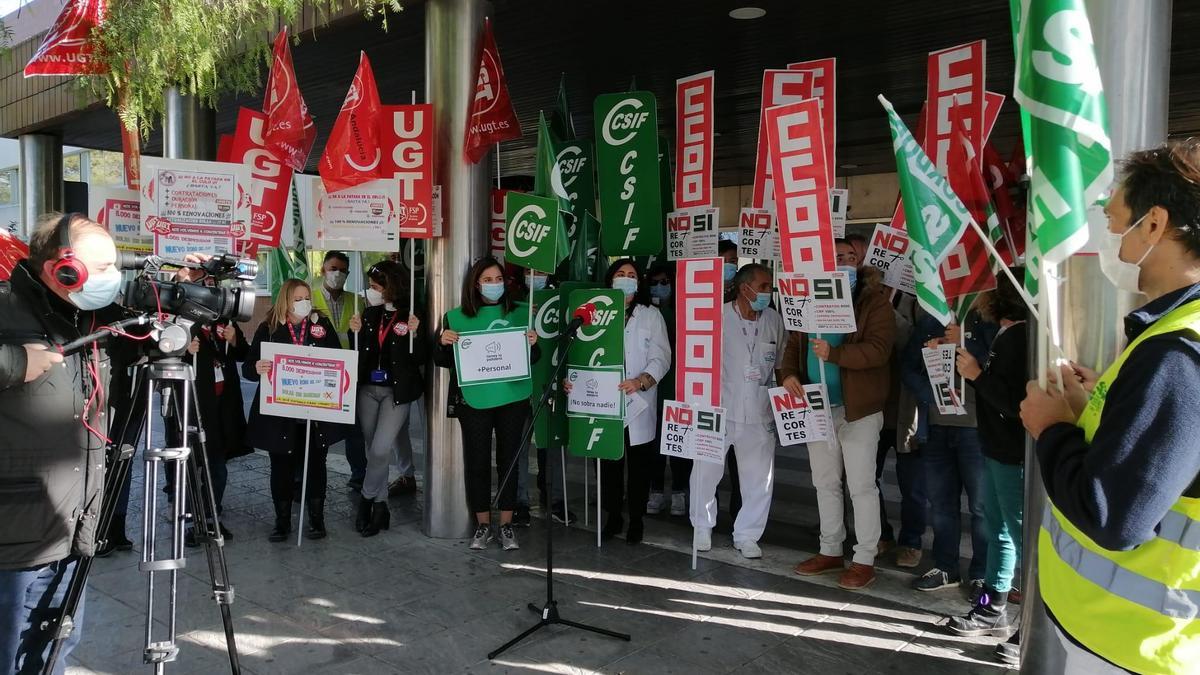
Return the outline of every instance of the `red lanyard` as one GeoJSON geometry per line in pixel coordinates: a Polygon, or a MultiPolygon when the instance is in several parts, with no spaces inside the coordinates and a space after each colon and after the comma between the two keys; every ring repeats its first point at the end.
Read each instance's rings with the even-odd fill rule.
{"type": "Polygon", "coordinates": [[[302,346],[307,336],[308,322],[305,318],[300,325],[300,331],[298,337],[290,321],[286,324],[289,330],[293,344],[300,346],[302,346]]]}
{"type": "Polygon", "coordinates": [[[388,334],[396,322],[399,315],[398,309],[397,311],[393,312],[391,320],[385,326],[381,319],[380,329],[378,333],[378,341],[381,352],[387,339],[388,334]]]}

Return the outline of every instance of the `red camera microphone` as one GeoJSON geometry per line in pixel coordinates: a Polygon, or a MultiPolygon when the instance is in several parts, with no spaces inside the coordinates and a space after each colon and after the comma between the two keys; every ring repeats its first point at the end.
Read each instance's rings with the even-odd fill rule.
{"type": "Polygon", "coordinates": [[[572,335],[580,326],[591,325],[594,320],[596,308],[594,303],[585,303],[577,308],[574,313],[570,322],[564,332],[567,335],[572,335]]]}

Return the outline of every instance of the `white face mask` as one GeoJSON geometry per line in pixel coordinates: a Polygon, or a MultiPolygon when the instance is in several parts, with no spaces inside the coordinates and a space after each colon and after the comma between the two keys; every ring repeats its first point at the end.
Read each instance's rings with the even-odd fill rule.
{"type": "Polygon", "coordinates": [[[1121,260],[1120,255],[1121,244],[1125,236],[1134,231],[1146,217],[1147,213],[1123,233],[1119,234],[1107,232],[1099,253],[1099,259],[1102,273],[1119,289],[1131,292],[1141,293],[1140,284],[1140,266],[1153,249],[1153,244],[1135,264],[1121,260]]]}
{"type": "Polygon", "coordinates": [[[373,288],[368,288],[366,291],[366,300],[369,306],[378,306],[384,304],[384,298],[382,292],[373,288]]]}
{"type": "Polygon", "coordinates": [[[294,302],[291,313],[294,317],[303,319],[308,317],[312,311],[312,304],[311,300],[300,300],[294,302]]]}
{"type": "Polygon", "coordinates": [[[339,270],[332,270],[324,273],[324,284],[328,289],[341,291],[344,287],[347,279],[347,273],[339,270]]]}

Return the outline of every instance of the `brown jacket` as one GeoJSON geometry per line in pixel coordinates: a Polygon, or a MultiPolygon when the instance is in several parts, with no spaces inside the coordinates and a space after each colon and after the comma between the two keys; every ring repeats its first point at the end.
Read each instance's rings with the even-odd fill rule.
{"type": "MultiPolygon", "coordinates": [[[[846,421],[854,421],[882,411],[888,398],[890,373],[889,365],[896,329],[894,313],[882,285],[882,273],[872,266],[858,269],[859,280],[855,296],[856,332],[847,335],[843,344],[832,348],[828,361],[840,366],[846,421]]],[[[789,336],[779,369],[781,381],[794,375],[803,383],[811,383],[806,372],[808,334],[792,332],[789,336]]]]}

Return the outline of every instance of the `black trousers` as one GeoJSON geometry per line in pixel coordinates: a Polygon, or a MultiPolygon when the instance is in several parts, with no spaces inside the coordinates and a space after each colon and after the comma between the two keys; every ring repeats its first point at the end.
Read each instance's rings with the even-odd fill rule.
{"type": "Polygon", "coordinates": [[[649,493],[649,475],[654,456],[658,454],[655,442],[630,446],[627,429],[625,435],[626,452],[622,459],[601,461],[601,495],[603,508],[612,516],[619,515],[626,504],[626,496],[628,504],[628,514],[630,522],[640,522],[643,518],[649,493]],[[628,482],[628,489],[626,494],[626,478],[628,482]]]}
{"type": "MultiPolygon", "coordinates": [[[[492,491],[492,439],[495,438],[495,467],[498,485],[517,452],[521,450],[519,446],[531,413],[530,403],[523,400],[488,409],[477,409],[465,404],[457,406],[457,416],[462,431],[466,488],[468,503],[472,513],[486,513],[491,511],[492,491]]],[[[517,501],[517,477],[515,473],[500,491],[498,503],[499,511],[514,511],[517,501]]]]}
{"type": "MultiPolygon", "coordinates": [[[[277,502],[293,500],[303,468],[305,434],[303,426],[298,425],[293,432],[295,442],[292,450],[285,453],[270,452],[270,484],[272,499],[277,502]]],[[[309,452],[307,500],[324,500],[326,496],[328,447],[314,442],[309,452]]]]}

